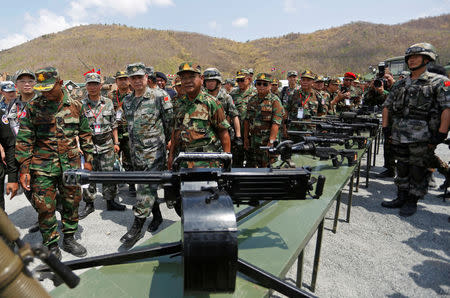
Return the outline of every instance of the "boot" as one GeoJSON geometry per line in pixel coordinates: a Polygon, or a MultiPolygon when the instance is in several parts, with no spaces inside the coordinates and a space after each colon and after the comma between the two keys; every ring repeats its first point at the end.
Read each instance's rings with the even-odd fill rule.
{"type": "Polygon", "coordinates": [[[86,202],[85,208],[79,212],[79,218],[80,220],[85,218],[86,217],[91,213],[95,211],[94,204],[93,202],[86,202]]]}
{"type": "Polygon", "coordinates": [[[400,216],[407,217],[411,216],[416,213],[417,209],[417,202],[419,198],[419,197],[414,196],[410,196],[410,197],[403,205],[400,209],[399,214],[400,216]]]}
{"type": "Polygon", "coordinates": [[[159,207],[159,203],[155,202],[152,211],[153,218],[147,229],[147,231],[151,232],[155,232],[163,221],[163,218],[159,207]]]}
{"type": "Polygon", "coordinates": [[[63,244],[63,249],[67,252],[78,257],[83,257],[87,255],[87,250],[80,244],[75,241],[74,236],[73,234],[66,234],[64,235],[63,244]]]}
{"type": "Polygon", "coordinates": [[[141,232],[143,226],[145,222],[146,218],[141,218],[135,217],[133,224],[129,231],[124,235],[121,237],[120,242],[121,242],[126,246],[131,247],[143,236],[141,232]]]}
{"type": "Polygon", "coordinates": [[[61,252],[60,250],[57,242],[56,242],[49,245],[48,248],[51,254],[52,254],[59,260],[63,259],[62,258],[61,252]]]}
{"type": "Polygon", "coordinates": [[[111,199],[106,201],[107,203],[107,210],[111,211],[115,210],[116,211],[124,211],[126,208],[126,206],[122,204],[115,202],[114,199],[111,199]]]}
{"type": "Polygon", "coordinates": [[[391,201],[384,201],[381,203],[382,207],[389,208],[400,208],[404,205],[406,201],[406,196],[409,194],[405,191],[402,191],[398,190],[398,193],[397,198],[391,201]]]}
{"type": "Polygon", "coordinates": [[[391,178],[395,176],[395,170],[391,168],[388,168],[388,169],[382,172],[377,175],[378,178],[389,178],[387,177],[391,178]]]}
{"type": "Polygon", "coordinates": [[[38,231],[39,231],[39,223],[38,221],[32,225],[29,229],[28,232],[30,233],[34,233],[38,231]]]}
{"type": "Polygon", "coordinates": [[[129,184],[129,190],[130,196],[135,197],[136,197],[136,189],[135,184],[129,184]]]}

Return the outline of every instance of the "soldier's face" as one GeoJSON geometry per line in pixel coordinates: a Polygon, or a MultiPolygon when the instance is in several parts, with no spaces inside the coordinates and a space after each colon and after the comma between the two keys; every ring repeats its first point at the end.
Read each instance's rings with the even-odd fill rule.
{"type": "Polygon", "coordinates": [[[116,84],[119,89],[127,89],[129,85],[129,78],[127,77],[123,77],[121,78],[117,78],[116,80],[116,84]]]}
{"type": "Polygon", "coordinates": [[[272,84],[271,87],[271,92],[274,93],[278,91],[278,85],[276,84],[272,84]]]}
{"type": "Polygon", "coordinates": [[[301,80],[301,85],[302,89],[307,90],[309,90],[311,88],[314,81],[314,80],[310,78],[302,77],[301,80]]]}
{"type": "Polygon", "coordinates": [[[186,94],[190,95],[191,94],[195,94],[199,92],[203,83],[203,76],[197,73],[188,71],[189,72],[184,72],[180,74],[181,84],[182,87],[186,93],[186,94]]]}
{"type": "Polygon", "coordinates": [[[257,91],[259,97],[262,97],[267,95],[270,91],[270,83],[265,81],[256,81],[255,84],[257,91]]]}
{"type": "Polygon", "coordinates": [[[296,76],[290,76],[286,79],[288,79],[289,86],[290,85],[292,86],[296,84],[297,80],[298,77],[296,76]]]}
{"type": "Polygon", "coordinates": [[[237,82],[240,89],[241,90],[246,90],[250,84],[251,82],[251,77],[249,76],[244,77],[246,78],[236,79],[236,83],[237,82]]]}
{"type": "Polygon", "coordinates": [[[163,79],[158,77],[156,80],[158,86],[162,89],[164,89],[166,84],[166,81],[163,79]]]}
{"type": "Polygon", "coordinates": [[[132,88],[136,91],[140,92],[144,90],[147,86],[148,75],[136,75],[130,77],[130,81],[132,88]]]}
{"type": "Polygon", "coordinates": [[[350,87],[352,85],[353,79],[349,78],[344,78],[343,81],[343,85],[346,87],[350,87]]]}
{"type": "Polygon", "coordinates": [[[339,86],[338,84],[330,83],[328,87],[328,89],[332,92],[336,92],[338,90],[339,86]]]}
{"type": "Polygon", "coordinates": [[[53,88],[49,91],[42,91],[42,95],[48,100],[57,100],[61,98],[62,90],[61,92],[62,81],[59,81],[55,83],[53,88]]]}
{"type": "Polygon", "coordinates": [[[422,64],[423,60],[424,59],[422,55],[413,55],[408,58],[408,67],[411,69],[418,67],[422,64]]]}
{"type": "Polygon", "coordinates": [[[215,90],[218,86],[218,81],[214,80],[205,80],[205,85],[206,89],[207,89],[211,91],[215,90]]]}
{"type": "Polygon", "coordinates": [[[90,82],[86,84],[86,88],[88,95],[92,97],[96,97],[96,96],[100,95],[101,85],[102,84],[94,82],[90,82]]]}
{"type": "Polygon", "coordinates": [[[320,82],[314,82],[314,88],[318,90],[323,90],[324,88],[324,82],[322,81],[318,81],[320,82]]]}
{"type": "Polygon", "coordinates": [[[16,86],[18,90],[21,94],[29,94],[34,93],[33,87],[36,83],[36,82],[33,77],[25,74],[19,77],[16,82],[16,86]]]}
{"type": "Polygon", "coordinates": [[[17,97],[17,95],[16,91],[7,92],[3,91],[2,92],[2,93],[6,100],[7,101],[9,102],[10,101],[17,97]]]}

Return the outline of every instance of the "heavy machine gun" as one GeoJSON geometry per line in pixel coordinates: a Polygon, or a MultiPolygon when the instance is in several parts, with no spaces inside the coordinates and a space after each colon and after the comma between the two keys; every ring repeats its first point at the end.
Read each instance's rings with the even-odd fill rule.
{"type": "Polygon", "coordinates": [[[36,244],[32,246],[21,239],[19,232],[2,209],[0,209],[0,239],[0,297],[35,297],[39,298],[46,297],[50,297],[44,289],[32,276],[30,272],[26,267],[34,258],[38,258],[46,264],[49,271],[52,271],[71,288],[77,286],[80,280],[67,266],[62,263],[41,244],[36,244]],[[18,250],[17,255],[7,244],[7,242],[18,246],[18,250]]]}
{"type": "Polygon", "coordinates": [[[317,146],[313,143],[302,142],[293,144],[295,142],[287,140],[277,144],[273,147],[269,147],[265,146],[259,148],[262,150],[268,150],[269,154],[275,155],[279,154],[282,161],[282,165],[287,165],[292,166],[291,158],[293,154],[305,154],[312,155],[317,157],[321,160],[327,160],[331,159],[334,167],[338,167],[342,165],[345,159],[347,159],[347,165],[352,166],[356,164],[358,156],[356,151],[352,150],[344,149],[341,150],[329,147],[321,147],[317,146]]]}
{"type": "Polygon", "coordinates": [[[88,183],[120,183],[163,184],[165,200],[169,208],[181,204],[181,216],[182,238],[180,242],[138,248],[132,251],[116,253],[66,262],[67,266],[73,270],[103,265],[110,265],[171,254],[181,254],[183,259],[184,285],[184,292],[234,292],[237,270],[266,287],[274,289],[290,297],[302,297],[310,295],[263,270],[238,258],[237,224],[233,204],[248,204],[261,200],[301,200],[309,198],[318,199],[322,194],[326,177],[319,176],[314,194],[309,193],[313,190],[314,181],[309,170],[302,168],[275,169],[269,168],[231,168],[231,154],[223,153],[180,153],[173,163],[173,171],[137,172],[89,172],[82,170],[72,170],[64,173],[64,182],[69,185],[82,185],[88,183]],[[180,164],[187,161],[219,161],[225,166],[222,168],[180,168],[180,164]]]}
{"type": "MultiPolygon", "coordinates": [[[[315,131],[287,131],[287,133],[294,142],[295,143],[301,142],[307,140],[314,140],[307,137],[313,137],[317,138],[320,145],[324,146],[323,140],[332,140],[329,142],[333,143],[333,140],[339,140],[344,143],[345,149],[350,149],[355,147],[355,146],[359,149],[364,149],[367,144],[367,137],[363,136],[357,136],[344,134],[334,133],[323,133],[315,131]]],[[[340,144],[339,142],[335,144],[340,144]]]]}
{"type": "Polygon", "coordinates": [[[379,124],[373,123],[345,123],[337,121],[333,121],[328,119],[321,120],[301,121],[294,121],[290,122],[293,124],[310,125],[315,125],[317,130],[326,131],[338,132],[343,133],[341,132],[347,133],[351,135],[355,133],[359,135],[364,131],[368,131],[371,137],[376,136],[379,128],[379,124]]]}

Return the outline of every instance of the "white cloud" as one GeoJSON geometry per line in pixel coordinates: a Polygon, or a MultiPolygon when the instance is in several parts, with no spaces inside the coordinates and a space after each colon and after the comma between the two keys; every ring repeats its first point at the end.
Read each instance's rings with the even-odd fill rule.
{"type": "Polygon", "coordinates": [[[295,0],[284,0],[283,4],[283,8],[284,12],[288,13],[292,13],[296,12],[296,7],[294,1],[295,0]]]}
{"type": "Polygon", "coordinates": [[[215,21],[210,21],[208,24],[209,28],[214,30],[217,29],[218,25],[219,24],[215,21]]]}
{"type": "Polygon", "coordinates": [[[4,38],[0,39],[0,50],[7,49],[23,43],[27,41],[28,40],[26,36],[21,34],[16,34],[10,35],[4,38]]]}
{"type": "Polygon", "coordinates": [[[243,17],[242,18],[234,19],[236,20],[232,21],[232,26],[235,27],[239,27],[237,28],[243,27],[247,27],[248,25],[248,19],[243,17]]]}

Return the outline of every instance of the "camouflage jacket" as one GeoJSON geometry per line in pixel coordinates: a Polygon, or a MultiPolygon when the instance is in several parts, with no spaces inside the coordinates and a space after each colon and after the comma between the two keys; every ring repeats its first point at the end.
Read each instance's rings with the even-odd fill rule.
{"type": "Polygon", "coordinates": [[[348,99],[343,99],[341,100],[337,103],[335,108],[338,113],[345,111],[349,111],[354,109],[359,105],[361,96],[360,95],[358,91],[354,86],[350,86],[349,89],[350,94],[350,98],[348,99]]]}
{"type": "Polygon", "coordinates": [[[101,96],[98,101],[91,101],[88,97],[83,99],[82,102],[85,115],[88,120],[92,135],[94,146],[94,154],[102,154],[114,149],[114,142],[112,132],[117,126],[116,114],[111,100],[105,97],[101,96]]]}
{"type": "Polygon", "coordinates": [[[331,92],[327,90],[325,90],[323,94],[323,98],[327,106],[327,114],[330,115],[335,115],[336,113],[336,107],[331,105],[331,101],[334,100],[337,95],[337,92],[331,92]]]}
{"type": "Polygon", "coordinates": [[[134,169],[137,170],[163,170],[165,166],[166,156],[166,145],[170,139],[171,133],[171,125],[173,114],[172,105],[169,97],[164,97],[164,94],[157,89],[151,89],[147,87],[143,97],[135,97],[134,92],[130,94],[124,99],[123,108],[128,125],[128,129],[130,144],[130,151],[134,169]]]}
{"type": "Polygon", "coordinates": [[[273,124],[280,125],[283,119],[284,109],[279,98],[273,94],[269,92],[264,98],[260,98],[256,95],[252,96],[249,100],[247,108],[247,116],[245,120],[247,120],[249,125],[249,132],[251,139],[250,143],[252,147],[258,147],[262,145],[267,145],[270,136],[270,132],[273,124]]]}
{"type": "Polygon", "coordinates": [[[300,89],[296,90],[288,103],[287,108],[288,118],[291,120],[307,119],[313,116],[317,116],[319,104],[319,100],[321,100],[321,96],[314,90],[307,92],[300,89]]]}
{"type": "Polygon", "coordinates": [[[225,89],[221,88],[216,98],[220,102],[229,121],[235,117],[240,115],[234,103],[232,97],[228,94],[227,94],[225,89]]]}
{"type": "Polygon", "coordinates": [[[237,109],[238,110],[241,121],[245,120],[247,106],[249,98],[253,96],[255,93],[254,89],[250,86],[247,90],[243,91],[242,91],[238,88],[233,89],[230,93],[230,94],[237,109]]]}
{"type": "Polygon", "coordinates": [[[123,138],[124,137],[128,137],[127,123],[125,118],[123,115],[123,111],[122,106],[124,98],[131,93],[131,91],[127,93],[121,94],[120,95],[119,90],[114,90],[109,94],[108,98],[112,101],[114,108],[115,113],[116,111],[118,130],[118,136],[119,140],[123,138]]]}
{"type": "Polygon", "coordinates": [[[382,105],[386,99],[389,93],[389,91],[385,90],[384,89],[383,94],[380,94],[375,90],[371,88],[364,94],[362,101],[363,105],[372,107],[377,106],[382,106],[382,105]]]}
{"type": "Polygon", "coordinates": [[[450,108],[450,92],[441,76],[426,71],[417,79],[413,80],[409,77],[399,81],[394,84],[383,106],[388,108],[390,117],[392,120],[392,139],[394,143],[405,143],[428,142],[433,134],[437,133],[440,123],[441,114],[444,109],[450,108]]]}
{"type": "Polygon", "coordinates": [[[49,101],[44,96],[40,96],[26,105],[26,116],[21,119],[19,134],[17,135],[16,146],[16,158],[20,165],[20,171],[22,174],[29,173],[30,169],[38,171],[44,175],[53,176],[58,176],[70,168],[80,168],[80,155],[78,149],[76,137],[78,136],[81,150],[83,151],[86,162],[92,162],[93,145],[91,132],[87,118],[84,115],[84,111],[81,102],[70,99],[65,91],[62,102],[49,101]]]}
{"type": "Polygon", "coordinates": [[[300,90],[300,86],[298,85],[297,85],[293,88],[288,87],[290,86],[284,86],[281,90],[280,95],[280,99],[284,107],[287,107],[288,104],[294,94],[295,91],[300,90]]]}
{"type": "Polygon", "coordinates": [[[175,116],[175,135],[180,135],[179,151],[192,152],[214,152],[217,150],[216,143],[218,140],[217,131],[223,129],[227,129],[231,126],[226,119],[225,114],[221,105],[214,97],[201,90],[196,98],[192,101],[185,95],[180,99],[175,116]]]}

